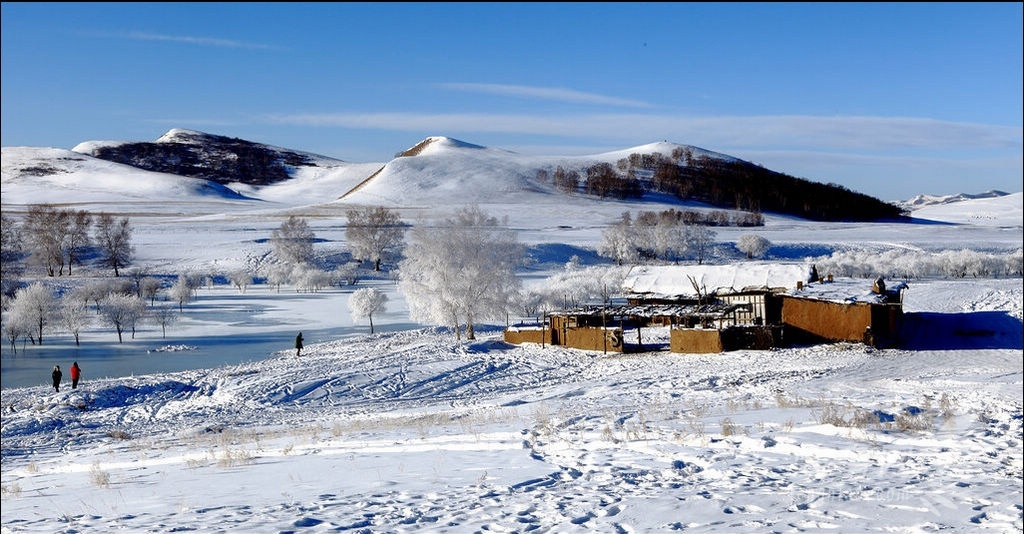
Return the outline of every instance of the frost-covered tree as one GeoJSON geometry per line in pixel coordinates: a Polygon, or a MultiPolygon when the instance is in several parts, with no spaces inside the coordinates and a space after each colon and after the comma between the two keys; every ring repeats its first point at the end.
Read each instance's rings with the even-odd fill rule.
{"type": "Polygon", "coordinates": [[[25,333],[33,344],[43,344],[43,332],[49,329],[56,306],[56,298],[51,289],[39,282],[36,282],[17,291],[8,311],[9,316],[13,316],[15,320],[31,326],[25,333]]]}
{"type": "Polygon", "coordinates": [[[120,269],[128,264],[135,249],[131,244],[131,236],[132,230],[128,218],[115,219],[112,215],[104,213],[99,215],[96,223],[94,240],[101,253],[101,261],[104,265],[113,268],[115,276],[120,276],[120,269]]]}
{"type": "Polygon", "coordinates": [[[270,266],[267,270],[266,279],[268,285],[274,286],[277,292],[280,293],[280,286],[291,281],[293,268],[289,265],[284,263],[278,263],[270,266]]]}
{"type": "Polygon", "coordinates": [[[381,261],[390,253],[396,250],[402,245],[406,228],[397,214],[383,207],[366,207],[347,210],[348,222],[346,228],[346,237],[354,257],[374,262],[374,271],[380,271],[381,261]]]}
{"type": "Polygon", "coordinates": [[[736,245],[737,249],[745,254],[749,259],[762,257],[768,251],[771,246],[771,242],[767,239],[757,234],[744,234],[739,239],[736,245]]]}
{"type": "Polygon", "coordinates": [[[253,275],[244,269],[239,269],[230,273],[229,278],[230,281],[241,293],[245,293],[246,288],[253,283],[253,275]]]}
{"type": "Polygon", "coordinates": [[[362,288],[353,292],[349,300],[349,305],[350,311],[354,319],[358,319],[364,317],[368,318],[370,327],[370,333],[374,333],[373,320],[373,314],[384,313],[388,299],[386,294],[375,288],[362,288]]]}
{"type": "Polygon", "coordinates": [[[114,327],[118,335],[119,342],[123,344],[123,331],[130,329],[134,339],[135,327],[139,320],[145,315],[146,309],[145,301],[135,295],[111,294],[100,301],[100,316],[108,325],[114,327]]]}
{"type": "Polygon", "coordinates": [[[0,214],[0,283],[2,283],[2,289],[4,297],[13,296],[13,291],[17,284],[17,280],[22,271],[22,261],[23,243],[22,227],[16,219],[5,214],[0,214]]]}
{"type": "Polygon", "coordinates": [[[357,263],[352,262],[337,266],[331,273],[332,283],[339,285],[355,285],[359,278],[359,267],[357,263]]]}
{"type": "Polygon", "coordinates": [[[702,225],[693,225],[690,229],[690,245],[689,250],[700,265],[709,256],[717,234],[714,230],[702,225]]]}
{"type": "Polygon", "coordinates": [[[80,345],[80,332],[88,326],[89,318],[88,304],[83,298],[71,296],[68,296],[60,299],[59,312],[59,320],[62,328],[74,337],[76,346],[80,345]]]}
{"type": "Polygon", "coordinates": [[[602,233],[602,237],[597,249],[599,255],[613,259],[619,265],[630,263],[636,263],[640,258],[631,216],[628,212],[624,212],[620,220],[606,228],[602,233]]]}
{"type": "Polygon", "coordinates": [[[331,282],[331,273],[320,269],[308,266],[295,268],[292,272],[292,281],[296,291],[317,292],[323,288],[329,286],[331,282]]]}
{"type": "Polygon", "coordinates": [[[303,265],[309,263],[313,256],[313,242],[316,234],[310,229],[306,219],[293,215],[283,222],[280,227],[272,232],[271,241],[275,254],[280,261],[296,265],[303,265]]]}
{"type": "Polygon", "coordinates": [[[2,330],[4,336],[10,343],[13,354],[17,354],[17,340],[24,337],[28,337],[32,330],[32,325],[28,323],[28,318],[22,315],[9,312],[3,315],[2,330]]]}
{"type": "Polygon", "coordinates": [[[461,339],[460,326],[465,325],[467,339],[475,339],[474,326],[480,320],[503,318],[512,307],[521,284],[514,271],[524,263],[525,251],[514,232],[502,228],[496,218],[488,216],[476,206],[465,207],[436,227],[417,226],[410,232],[410,240],[405,249],[405,258],[399,263],[399,286],[409,304],[412,320],[453,325],[457,339],[461,339]]]}
{"type": "Polygon", "coordinates": [[[183,311],[183,305],[191,301],[193,297],[196,288],[188,276],[184,274],[180,274],[170,289],[170,295],[173,300],[178,303],[179,312],[183,311]]]}
{"type": "Polygon", "coordinates": [[[566,269],[547,278],[542,285],[543,291],[547,296],[545,309],[551,309],[559,307],[573,307],[590,303],[604,303],[613,295],[621,292],[622,283],[629,268],[619,266],[611,267],[604,266],[578,267],[569,264],[566,269]]]}
{"type": "Polygon", "coordinates": [[[678,258],[686,256],[690,245],[691,237],[688,226],[684,224],[677,218],[662,217],[654,228],[653,235],[655,250],[667,260],[678,261],[678,258]]]}
{"type": "Polygon", "coordinates": [[[163,305],[151,307],[149,315],[150,320],[161,327],[162,331],[162,337],[166,338],[166,328],[176,322],[179,317],[179,312],[174,309],[173,306],[163,305]]]}
{"type": "Polygon", "coordinates": [[[147,276],[141,280],[139,285],[141,297],[150,301],[150,304],[154,304],[156,296],[159,292],[162,286],[161,282],[158,278],[147,276]]]}

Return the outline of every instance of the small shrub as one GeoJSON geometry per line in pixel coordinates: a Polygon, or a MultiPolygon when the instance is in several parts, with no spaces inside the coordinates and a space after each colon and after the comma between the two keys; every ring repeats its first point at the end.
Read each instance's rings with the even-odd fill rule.
{"type": "Polygon", "coordinates": [[[109,488],[111,484],[109,474],[101,469],[100,464],[97,462],[92,465],[90,473],[91,473],[91,479],[94,485],[103,488],[109,488]]]}
{"type": "Polygon", "coordinates": [[[722,435],[727,437],[733,435],[737,433],[738,427],[730,418],[726,418],[720,421],[722,431],[722,435]]]}
{"type": "Polygon", "coordinates": [[[3,498],[16,497],[20,497],[22,491],[20,487],[17,483],[13,483],[9,484],[3,484],[0,488],[0,494],[3,498]]]}
{"type": "Polygon", "coordinates": [[[115,429],[116,430],[111,430],[106,433],[107,436],[115,439],[124,440],[128,440],[132,438],[129,433],[123,430],[115,429]]]}

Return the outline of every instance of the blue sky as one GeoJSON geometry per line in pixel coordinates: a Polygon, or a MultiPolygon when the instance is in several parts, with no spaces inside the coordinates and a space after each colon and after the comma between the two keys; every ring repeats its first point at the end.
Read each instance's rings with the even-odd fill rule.
{"type": "Polygon", "coordinates": [[[353,162],[383,162],[426,137],[439,135],[527,154],[564,155],[592,154],[666,140],[730,154],[800,178],[836,183],[889,201],[919,194],[977,193],[988,190],[1022,191],[1023,162],[1024,36],[1022,3],[479,3],[2,3],[2,145],[69,148],[90,140],[153,141],[170,128],[187,128],[331,156],[353,162]]]}

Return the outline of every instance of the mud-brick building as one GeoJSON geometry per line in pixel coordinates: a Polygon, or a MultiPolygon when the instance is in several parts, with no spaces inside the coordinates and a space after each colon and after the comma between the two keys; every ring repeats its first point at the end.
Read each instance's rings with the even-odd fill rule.
{"type": "Polygon", "coordinates": [[[899,342],[903,318],[902,302],[904,290],[908,287],[904,282],[888,283],[879,277],[872,284],[860,279],[843,279],[802,285],[779,296],[781,300],[781,312],[787,341],[791,343],[830,341],[844,341],[859,342],[878,347],[896,346],[899,342]]]}
{"type": "Polygon", "coordinates": [[[731,265],[643,266],[633,268],[624,280],[623,288],[630,303],[635,305],[699,303],[720,306],[729,311],[713,322],[703,317],[688,314],[677,316],[670,324],[670,351],[684,353],[710,353],[742,349],[768,349],[783,343],[781,300],[776,297],[792,288],[810,283],[818,278],[815,266],[802,263],[769,263],[751,262],[731,265]]]}
{"type": "Polygon", "coordinates": [[[614,306],[593,306],[548,313],[539,325],[509,327],[505,332],[505,340],[511,343],[529,342],[611,352],[648,351],[640,340],[641,329],[653,326],[669,327],[668,350],[681,353],[711,353],[742,349],[765,349],[798,343],[830,341],[855,341],[877,346],[897,344],[902,320],[902,293],[906,285],[901,283],[886,288],[882,281],[820,279],[813,264],[750,263],[734,265],[646,266],[633,267],[624,280],[619,297],[627,303],[614,306]]]}

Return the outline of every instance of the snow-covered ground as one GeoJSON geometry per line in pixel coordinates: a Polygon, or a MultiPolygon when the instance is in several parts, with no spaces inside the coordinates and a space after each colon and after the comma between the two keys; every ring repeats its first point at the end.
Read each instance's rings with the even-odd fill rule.
{"type": "MultiPolygon", "coordinates": [[[[44,383],[52,361],[41,359],[39,385],[2,389],[2,532],[723,532],[1019,532],[1024,531],[1022,278],[910,279],[905,301],[906,323],[904,346],[882,350],[848,343],[715,354],[610,354],[502,342],[500,325],[478,327],[476,341],[457,340],[449,329],[412,325],[393,282],[384,277],[359,283],[382,288],[393,298],[373,335],[347,312],[348,287],[308,295],[253,286],[243,294],[228,287],[203,289],[165,339],[152,327],[121,346],[110,331],[86,332],[82,344],[123,358],[173,358],[265,338],[250,360],[178,371],[103,373],[91,359],[79,389],[55,391],[44,383]],[[301,357],[289,346],[297,329],[307,334],[301,357]]],[[[310,216],[320,252],[344,247],[344,205],[259,205],[229,199],[173,204],[146,197],[135,204],[97,194],[86,208],[116,207],[133,218],[138,259],[159,274],[251,264],[267,254],[266,238],[289,211],[310,216]]],[[[886,224],[823,224],[771,216],[763,229],[720,229],[717,242],[734,242],[741,233],[756,232],[772,241],[774,258],[790,260],[842,251],[1014,250],[1022,244],[1021,193],[975,205],[929,208],[927,221],[886,224]]],[[[590,259],[602,228],[623,211],[661,207],[623,203],[605,209],[574,199],[530,206],[483,205],[485,211],[508,218],[540,261],[523,274],[528,283],[540,283],[575,253],[590,259]]],[[[45,199],[45,190],[4,180],[4,205],[45,199]]],[[[48,342],[66,349],[60,360],[66,372],[76,348],[57,333],[48,342]]],[[[664,338],[668,332],[648,328],[644,339],[664,338]]],[[[4,349],[4,370],[15,359],[4,349]]]]}
{"type": "Polygon", "coordinates": [[[512,346],[502,343],[499,329],[486,330],[475,342],[456,341],[448,330],[432,328],[361,336],[308,346],[298,358],[289,350],[262,362],[160,375],[86,381],[79,389],[20,388],[3,391],[3,528],[5,532],[199,531],[204,532],[637,532],[670,531],[1012,532],[1021,530],[1022,437],[1021,280],[918,282],[908,295],[911,349],[875,350],[856,343],[703,355],[658,353],[610,355],[534,345],[512,346]],[[1016,319],[987,323],[983,310],[1016,319]],[[979,339],[980,327],[999,328],[979,339]]]}

